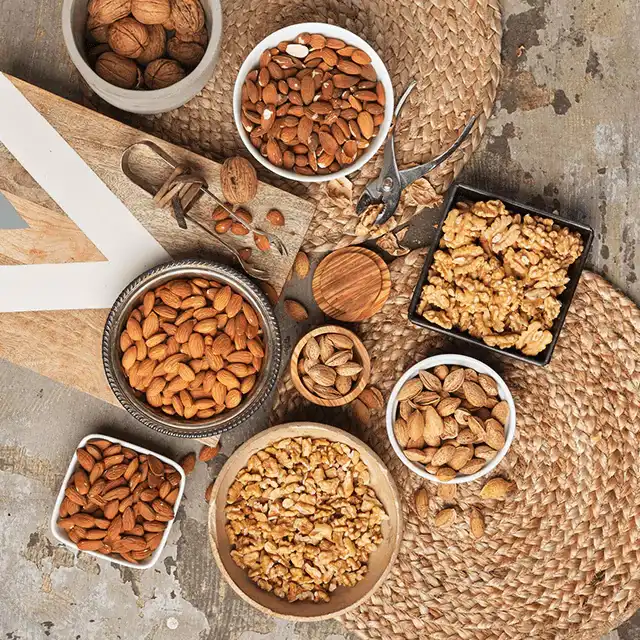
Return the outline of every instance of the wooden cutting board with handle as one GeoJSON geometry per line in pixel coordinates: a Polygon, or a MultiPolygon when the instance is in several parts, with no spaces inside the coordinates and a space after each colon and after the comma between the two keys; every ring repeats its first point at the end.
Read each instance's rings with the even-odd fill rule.
{"type": "MultiPolygon", "coordinates": [[[[233,262],[209,235],[192,224],[188,230],[180,229],[168,211],[156,208],[149,196],[125,177],[120,168],[121,155],[132,143],[151,139],[182,164],[186,164],[206,179],[211,190],[220,197],[219,164],[82,107],[10,76],[11,81],[81,157],[174,259],[196,256],[233,262]]],[[[0,357],[117,405],[104,376],[100,352],[102,332],[109,309],[0,313],[0,357]]],[[[0,265],[104,261],[104,257],[0,142],[0,195],[4,196],[29,226],[21,229],[0,229],[0,265]]],[[[260,183],[256,198],[247,205],[257,223],[262,224],[268,210],[275,207],[285,215],[286,225],[279,233],[288,250],[288,256],[282,257],[273,250],[264,255],[253,248],[254,264],[270,273],[269,281],[278,294],[284,285],[314,212],[314,204],[265,183],[260,183]]],[[[192,214],[207,223],[215,203],[201,199],[192,214]]],[[[151,159],[140,158],[140,170],[152,174],[158,170],[151,159]]],[[[247,236],[237,240],[248,245],[247,236]]],[[[160,185],[164,181],[153,176],[160,185]]]]}

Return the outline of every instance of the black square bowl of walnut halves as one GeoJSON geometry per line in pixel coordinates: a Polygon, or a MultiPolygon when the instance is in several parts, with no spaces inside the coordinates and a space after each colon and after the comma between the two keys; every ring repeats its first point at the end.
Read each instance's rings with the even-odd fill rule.
{"type": "Polygon", "coordinates": [[[589,227],[469,186],[455,184],[449,192],[443,217],[411,300],[408,317],[413,323],[489,350],[541,366],[549,363],[586,260],[593,237],[593,230],[589,227]]]}

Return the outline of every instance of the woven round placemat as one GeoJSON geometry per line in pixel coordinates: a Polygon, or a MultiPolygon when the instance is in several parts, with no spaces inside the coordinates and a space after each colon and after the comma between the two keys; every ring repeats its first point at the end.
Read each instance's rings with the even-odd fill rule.
{"type": "MultiPolygon", "coordinates": [[[[404,498],[406,528],[399,558],[389,578],[367,603],[342,618],[343,624],[363,638],[428,639],[597,639],[618,625],[638,608],[640,580],[640,310],[598,275],[584,272],[551,363],[545,369],[500,358],[489,362],[501,373],[513,393],[517,409],[517,433],[511,449],[495,473],[515,481],[518,490],[503,502],[482,502],[477,496],[483,480],[459,486],[455,503],[459,513],[454,527],[440,531],[433,526],[433,515],[445,505],[428,482],[431,515],[425,522],[417,519],[411,500],[421,481],[400,463],[387,440],[383,411],[373,415],[370,425],[357,431],[378,453],[389,467],[404,498]],[[486,537],[474,542],[468,530],[468,512],[472,504],[484,512],[486,537]]],[[[372,383],[387,397],[396,380],[410,365],[436,351],[461,349],[435,334],[412,326],[406,316],[409,300],[426,252],[419,249],[391,264],[392,291],[384,310],[356,329],[372,356],[372,383]]],[[[312,415],[284,379],[279,385],[274,420],[285,421],[290,413],[312,415]]]]}
{"type": "MultiPolygon", "coordinates": [[[[219,158],[239,153],[247,154],[235,126],[232,111],[232,91],[240,65],[253,47],[271,32],[291,24],[313,21],[333,23],[346,28],[366,39],[378,52],[387,66],[397,96],[414,77],[418,84],[404,110],[396,136],[396,153],[401,167],[425,162],[449,146],[472,114],[480,113],[477,125],[459,151],[428,178],[439,193],[444,192],[478,145],[494,103],[500,72],[501,23],[499,0],[257,0],[222,0],[224,20],[220,56],[214,75],[201,93],[181,108],[162,115],[135,118],[135,123],[172,142],[188,147],[194,151],[219,158]]],[[[327,185],[312,185],[308,188],[298,183],[280,181],[268,171],[262,169],[260,177],[317,201],[318,209],[306,238],[306,250],[323,251],[366,239],[366,234],[356,232],[358,220],[353,207],[343,207],[327,185]]],[[[354,177],[354,201],[368,181],[379,173],[382,159],[379,155],[354,177]]]]}

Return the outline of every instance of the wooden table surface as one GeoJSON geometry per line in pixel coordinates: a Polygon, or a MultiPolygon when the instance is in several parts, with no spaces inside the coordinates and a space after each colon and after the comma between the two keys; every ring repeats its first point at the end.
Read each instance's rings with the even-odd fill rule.
{"type": "MultiPolygon", "coordinates": [[[[175,457],[195,448],[189,443],[147,434],[120,409],[0,360],[0,508],[0,534],[4,546],[0,561],[5,578],[0,584],[0,636],[15,640],[40,638],[186,640],[342,640],[352,637],[336,622],[301,625],[274,621],[246,606],[222,583],[207,547],[205,489],[232,450],[249,435],[265,426],[265,413],[224,439],[223,454],[207,466],[201,462],[189,480],[183,509],[162,560],[152,571],[138,572],[74,555],[52,541],[47,522],[63,472],[76,443],[88,432],[104,429],[175,457]]],[[[636,251],[640,234],[640,119],[637,114],[640,8],[635,0],[553,3],[548,0],[504,0],[504,74],[499,101],[482,145],[460,179],[550,209],[591,224],[596,232],[590,263],[636,301],[640,301],[640,252],[636,251]]],[[[59,26],[62,0],[0,0],[0,69],[68,98],[80,100],[79,77],[66,54],[59,26]]],[[[288,354],[295,341],[320,318],[315,312],[306,324],[294,326],[278,308],[288,354]]],[[[428,241],[435,215],[427,213],[414,223],[409,240],[415,247],[428,241]]],[[[611,635],[609,639],[640,640],[640,625],[633,619],[611,635]]],[[[310,281],[294,283],[286,294],[311,306],[310,281]]]]}

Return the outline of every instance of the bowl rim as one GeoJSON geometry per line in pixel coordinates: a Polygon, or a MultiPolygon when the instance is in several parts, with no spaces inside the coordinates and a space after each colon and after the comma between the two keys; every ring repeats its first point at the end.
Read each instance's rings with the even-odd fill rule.
{"type": "Polygon", "coordinates": [[[334,407],[342,406],[351,402],[359,396],[368,384],[371,374],[371,363],[368,351],[358,336],[352,331],[338,325],[321,325],[304,334],[296,344],[291,354],[289,366],[291,378],[297,391],[308,400],[319,406],[334,407]],[[347,395],[332,399],[324,399],[310,392],[301,381],[297,368],[302,350],[311,337],[316,337],[328,333],[338,333],[346,336],[353,340],[358,357],[362,360],[363,369],[357,384],[347,395]]]}
{"type": "MultiPolygon", "coordinates": [[[[112,84],[101,78],[90,66],[76,43],[71,18],[73,5],[78,0],[64,0],[61,19],[63,39],[74,64],[84,78],[88,78],[103,91],[107,91],[114,97],[121,100],[125,100],[147,96],[151,99],[159,100],[179,97],[184,90],[184,96],[192,90],[187,86],[189,77],[195,78],[205,72],[207,65],[216,62],[219,52],[222,34],[222,23],[223,17],[220,0],[211,0],[214,5],[211,17],[212,27],[209,31],[209,40],[202,59],[183,79],[168,87],[161,89],[125,89],[112,84]]],[[[181,103],[186,103],[191,97],[181,103]]]]}
{"type": "Polygon", "coordinates": [[[251,155],[266,168],[281,177],[299,182],[324,182],[345,177],[361,169],[378,151],[386,139],[392,124],[394,105],[394,95],[391,77],[385,63],[375,49],[362,38],[351,31],[337,25],[319,22],[304,22],[286,26],[271,33],[258,43],[246,56],[237,74],[233,91],[233,115],[237,130],[245,146],[251,155]],[[378,73],[378,80],[382,82],[385,90],[385,117],[377,136],[373,140],[368,149],[352,164],[334,173],[308,176],[277,167],[266,160],[254,147],[240,120],[241,92],[246,75],[257,65],[249,60],[266,48],[265,42],[273,40],[276,44],[284,39],[290,38],[289,32],[301,33],[313,32],[343,39],[346,43],[359,47],[381,66],[383,73],[378,73]]]}
{"type": "Polygon", "coordinates": [[[173,460],[163,455],[140,446],[120,439],[116,437],[98,433],[90,433],[83,438],[76,447],[60,487],[50,520],[50,528],[53,536],[61,543],[71,548],[76,552],[85,553],[97,558],[135,569],[147,569],[153,567],[158,560],[164,549],[176,517],[183,494],[186,482],[186,476],[181,466],[173,460]],[[87,442],[96,439],[104,439],[131,449],[146,455],[151,455],[174,468],[180,475],[181,479],[178,497],[174,505],[174,519],[168,522],[163,534],[161,542],[148,560],[135,564],[125,560],[93,551],[80,550],[75,543],[61,533],[62,529],[57,524],[61,504],[65,496],[65,490],[75,469],[77,461],[77,449],[84,447],[87,442]]]}
{"type": "Polygon", "coordinates": [[[516,410],[512,394],[501,376],[490,366],[474,358],[460,354],[448,353],[428,357],[416,363],[404,372],[395,384],[390,394],[386,409],[386,425],[388,437],[394,451],[403,464],[417,475],[437,484],[464,484],[472,482],[487,475],[497,467],[509,450],[515,436],[516,428],[516,410]],[[495,457],[476,473],[462,476],[458,475],[450,481],[444,482],[426,471],[423,467],[409,460],[404,454],[396,438],[393,426],[398,403],[397,397],[401,388],[408,380],[417,376],[418,372],[443,365],[458,365],[473,369],[478,372],[491,376],[497,382],[500,400],[506,400],[509,407],[509,417],[505,430],[505,443],[495,457]]]}
{"type": "Polygon", "coordinates": [[[402,541],[405,526],[401,495],[393,476],[378,454],[364,442],[349,432],[327,424],[308,421],[295,421],[274,426],[260,432],[245,442],[229,456],[214,482],[208,515],[208,533],[209,541],[217,567],[227,582],[242,599],[263,613],[282,619],[307,622],[333,619],[354,609],[372,596],[388,577],[397,559],[402,541]],[[239,458],[248,459],[247,453],[252,447],[254,442],[267,436],[269,441],[276,441],[281,438],[278,433],[294,428],[303,432],[309,429],[318,431],[318,435],[291,435],[286,437],[298,437],[325,438],[332,441],[346,441],[351,446],[365,451],[377,464],[382,476],[389,486],[397,520],[396,535],[391,541],[391,554],[388,563],[370,589],[353,603],[333,613],[311,616],[279,613],[255,601],[238,586],[229,574],[222,560],[217,543],[216,515],[218,508],[223,508],[226,501],[220,501],[220,487],[229,473],[230,466],[239,458]]]}
{"type": "MultiPolygon", "coordinates": [[[[112,391],[123,407],[142,424],[165,435],[186,438],[201,438],[217,436],[243,423],[258,411],[272,391],[278,379],[282,355],[282,339],[278,322],[266,295],[247,276],[230,266],[208,260],[192,258],[172,261],[154,267],[144,272],[132,281],[120,294],[114,303],[105,322],[101,349],[103,366],[107,380],[112,391]],[[200,422],[182,424],[180,420],[173,420],[171,416],[162,419],[145,406],[141,408],[129,399],[122,389],[115,370],[119,363],[113,361],[111,354],[112,347],[119,338],[116,331],[124,306],[141,293],[147,284],[149,279],[169,273],[179,268],[189,268],[209,273],[211,278],[225,276],[238,281],[254,295],[262,305],[256,311],[263,321],[269,325],[273,334],[273,343],[266,346],[271,350],[271,372],[265,371],[263,388],[252,397],[250,403],[242,403],[230,411],[200,422]],[[219,416],[227,415],[226,421],[219,416]]],[[[181,278],[179,274],[175,274],[175,279],[181,278]]]]}

